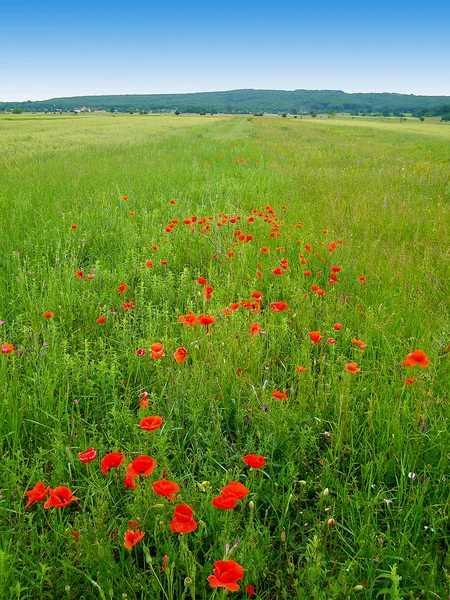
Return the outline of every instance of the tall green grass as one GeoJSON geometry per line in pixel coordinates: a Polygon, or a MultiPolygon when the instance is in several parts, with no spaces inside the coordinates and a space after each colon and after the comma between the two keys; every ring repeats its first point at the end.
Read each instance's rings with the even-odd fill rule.
{"type": "Polygon", "coordinates": [[[229,556],[245,567],[243,585],[252,584],[259,598],[448,598],[449,570],[449,283],[450,126],[444,124],[374,123],[326,120],[70,115],[0,118],[0,199],[1,211],[0,342],[14,344],[15,353],[0,356],[0,431],[2,438],[0,589],[2,598],[150,598],[171,600],[219,597],[206,582],[215,561],[225,558],[225,545],[241,541],[229,556]],[[163,471],[182,488],[178,499],[194,508],[198,530],[181,537],[169,530],[175,504],[155,495],[151,484],[163,471]],[[70,487],[80,500],[65,508],[44,510],[40,502],[25,510],[25,494],[37,481],[70,487]],[[124,466],[138,454],[150,454],[159,461],[154,476],[139,479],[137,491],[123,487],[124,466]],[[231,480],[245,482],[251,493],[230,512],[212,508],[211,499],[231,480]],[[101,456],[120,448],[128,459],[106,477],[96,462],[82,465],[76,454],[93,445],[101,456]],[[257,290],[263,293],[262,311],[254,314],[242,308],[226,317],[221,310],[257,290]],[[269,238],[270,226],[261,219],[247,223],[253,207],[263,212],[269,204],[280,218],[280,237],[269,238]],[[137,520],[146,536],[130,553],[122,543],[128,520],[137,520]],[[211,328],[182,326],[176,319],[190,311],[215,315],[211,328]],[[401,366],[406,355],[420,347],[432,361],[426,369],[401,366]],[[193,215],[214,217],[210,231],[201,234],[180,221],[193,215]],[[146,415],[162,415],[165,426],[153,433],[141,432],[138,421],[146,415]],[[158,361],[134,355],[154,342],[164,343],[166,356],[158,361]],[[253,473],[241,460],[244,453],[264,454],[268,465],[253,473]],[[206,277],[214,288],[211,301],[206,301],[197,277],[206,277]],[[171,356],[179,345],[189,350],[186,362],[178,365],[171,356]],[[243,217],[236,223],[217,227],[218,213],[243,217]],[[336,285],[327,285],[330,266],[342,266],[336,285]],[[276,301],[288,302],[288,311],[273,314],[268,305],[276,301]],[[270,273],[286,257],[290,267],[280,278],[270,273]],[[247,243],[236,242],[235,228],[255,238],[247,243]],[[139,408],[139,393],[149,392],[150,408],[139,408]],[[266,333],[251,337],[247,329],[256,321],[266,333]],[[311,345],[308,332],[321,331],[323,342],[311,345]],[[74,278],[77,269],[96,275],[92,280],[74,278]],[[273,390],[287,391],[288,401],[271,398],[273,390]],[[344,365],[356,361],[361,372],[351,375],[344,365]],[[180,222],[170,234],[163,230],[172,218],[180,222]],[[309,289],[314,283],[327,291],[321,298],[309,289]],[[134,301],[135,308],[124,312],[121,301],[134,301]],[[353,337],[365,341],[364,352],[352,343],[353,337]],[[328,252],[329,242],[340,240],[334,253],[328,252]],[[121,282],[130,287],[122,296],[117,293],[121,282]],[[44,319],[43,311],[55,312],[54,319],[44,319]],[[103,326],[95,322],[100,315],[108,316],[103,326]],[[405,387],[407,375],[418,381],[405,387]],[[309,265],[300,264],[300,251],[309,265]]]}

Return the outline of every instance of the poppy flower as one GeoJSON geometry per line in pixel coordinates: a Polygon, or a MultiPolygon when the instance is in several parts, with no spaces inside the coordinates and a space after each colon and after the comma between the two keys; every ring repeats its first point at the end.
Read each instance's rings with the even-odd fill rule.
{"type": "Polygon", "coordinates": [[[297,366],[295,367],[297,372],[302,373],[300,372],[304,372],[308,370],[306,367],[301,366],[297,366]]]}
{"type": "Polygon", "coordinates": [[[309,332],[309,336],[312,343],[320,343],[322,338],[320,332],[316,331],[312,331],[314,332],[309,332]]]}
{"type": "Polygon", "coordinates": [[[359,282],[360,280],[361,282],[365,280],[367,278],[364,276],[360,276],[359,278],[359,282]]]}
{"type": "Polygon", "coordinates": [[[334,338],[330,337],[328,339],[327,337],[327,342],[329,345],[333,345],[336,341],[334,338]]]}
{"type": "Polygon", "coordinates": [[[104,474],[108,473],[110,468],[116,468],[120,466],[124,461],[125,457],[120,450],[117,452],[112,452],[107,454],[102,458],[101,463],[101,470],[104,474]]]}
{"type": "Polygon", "coordinates": [[[130,549],[137,544],[142,540],[146,532],[142,532],[138,529],[134,530],[136,531],[131,530],[127,530],[125,533],[124,538],[124,544],[125,548],[130,549]]]}
{"type": "Polygon", "coordinates": [[[125,310],[133,309],[135,307],[134,302],[122,302],[122,308],[125,310]]]}
{"type": "Polygon", "coordinates": [[[46,319],[53,318],[54,318],[55,314],[54,312],[47,311],[43,313],[43,315],[46,319]]]}
{"type": "Polygon", "coordinates": [[[281,392],[277,390],[274,390],[273,394],[272,392],[272,397],[278,399],[288,400],[288,398],[286,394],[286,390],[285,392],[281,392]]]}
{"type": "Polygon", "coordinates": [[[212,588],[222,587],[234,592],[235,591],[239,591],[240,587],[235,583],[244,577],[244,568],[238,563],[232,560],[226,561],[216,561],[214,564],[213,575],[208,576],[208,581],[212,588]]]}
{"type": "Polygon", "coordinates": [[[417,380],[413,378],[409,377],[405,380],[404,385],[405,386],[407,386],[412,384],[416,382],[417,380]]]}
{"type": "Polygon", "coordinates": [[[145,265],[147,268],[151,268],[153,265],[154,264],[153,261],[149,260],[148,259],[145,263],[145,265]]]}
{"type": "Polygon", "coordinates": [[[186,348],[182,347],[179,347],[173,355],[176,361],[180,363],[184,362],[187,356],[187,352],[186,348]]]}
{"type": "Polygon", "coordinates": [[[25,508],[28,508],[31,504],[35,502],[44,500],[49,493],[50,487],[45,485],[42,481],[35,484],[32,490],[24,492],[27,497],[28,497],[28,501],[25,508]]]}
{"type": "Polygon", "coordinates": [[[174,513],[174,517],[170,523],[170,527],[171,531],[179,533],[189,533],[195,531],[197,528],[197,522],[191,517],[194,513],[193,508],[185,504],[181,504],[175,508],[174,513]]]}
{"type": "Polygon", "coordinates": [[[126,488],[131,489],[137,489],[138,486],[136,485],[135,481],[135,477],[129,474],[126,474],[124,478],[124,484],[126,488]]]}
{"type": "Polygon", "coordinates": [[[351,362],[345,366],[346,370],[352,373],[356,373],[360,371],[360,370],[358,367],[357,363],[353,362],[351,362]]]}
{"type": "Polygon", "coordinates": [[[200,277],[195,281],[201,285],[205,285],[209,282],[204,278],[200,277]]]}
{"type": "Polygon", "coordinates": [[[103,324],[106,320],[106,316],[100,316],[97,320],[96,318],[96,323],[99,324],[103,324]]]}
{"type": "Polygon", "coordinates": [[[258,323],[253,323],[248,331],[249,334],[254,335],[262,332],[262,331],[258,323]]]}
{"type": "Polygon", "coordinates": [[[121,294],[125,292],[128,288],[127,284],[120,284],[118,288],[118,293],[121,294]]]}
{"type": "Polygon", "coordinates": [[[72,491],[67,487],[63,486],[59,486],[54,489],[49,488],[50,498],[46,501],[44,505],[44,510],[52,507],[63,507],[68,505],[74,501],[79,499],[72,495],[72,491]]]}
{"type": "Polygon", "coordinates": [[[95,459],[97,455],[97,451],[92,447],[82,452],[78,453],[78,457],[81,462],[85,464],[91,462],[95,459]]]}
{"type": "Polygon", "coordinates": [[[123,197],[122,195],[122,199],[125,201],[128,201],[128,196],[124,195],[123,197]]]}
{"type": "Polygon", "coordinates": [[[179,486],[174,482],[164,479],[157,481],[153,482],[152,486],[155,493],[166,498],[171,501],[175,501],[176,497],[172,495],[179,492],[179,486]]]}
{"type": "Polygon", "coordinates": [[[284,273],[284,269],[279,267],[273,270],[272,269],[272,274],[275,275],[283,275],[284,273]]]}
{"type": "Polygon", "coordinates": [[[213,316],[205,314],[201,314],[203,315],[199,315],[198,320],[199,321],[197,321],[199,325],[204,325],[207,331],[208,331],[208,329],[209,325],[215,323],[216,319],[213,316]]]}
{"type": "Polygon", "coordinates": [[[240,499],[244,498],[248,494],[250,490],[240,482],[233,481],[228,483],[225,487],[221,488],[224,495],[233,495],[240,499]]]}
{"type": "Polygon", "coordinates": [[[145,355],[146,354],[146,350],[143,348],[138,348],[135,352],[136,356],[140,357],[145,355]]]}
{"type": "Polygon", "coordinates": [[[407,359],[401,363],[405,366],[412,366],[419,365],[423,368],[427,367],[431,363],[423,350],[416,350],[411,353],[407,355],[407,359]]]}
{"type": "Polygon", "coordinates": [[[222,495],[215,496],[212,500],[212,505],[216,508],[224,510],[229,510],[234,509],[239,499],[236,495],[232,494],[220,494],[222,495]]]}
{"type": "Polygon", "coordinates": [[[78,269],[75,274],[74,276],[79,279],[83,279],[85,275],[83,271],[79,269],[78,269]]]}
{"type": "Polygon", "coordinates": [[[166,260],[161,260],[161,264],[164,265],[168,264],[168,261],[166,260]]]}
{"type": "Polygon", "coordinates": [[[163,421],[163,419],[159,416],[148,416],[143,418],[140,422],[140,428],[146,431],[153,431],[157,429],[162,425],[163,421]]]}
{"type": "Polygon", "coordinates": [[[333,329],[337,331],[341,330],[343,327],[343,325],[339,323],[335,323],[333,326],[333,329]]]}
{"type": "Polygon", "coordinates": [[[126,467],[127,474],[135,477],[141,475],[145,477],[150,476],[153,472],[158,461],[150,456],[142,455],[137,457],[126,467]]]}
{"type": "Polygon", "coordinates": [[[303,272],[304,276],[309,276],[311,275],[311,271],[309,270],[307,270],[303,272]]]}
{"type": "Polygon", "coordinates": [[[164,345],[160,343],[155,343],[150,346],[151,353],[150,358],[153,359],[157,359],[161,358],[165,355],[163,351],[164,345]]]}
{"type": "Polygon", "coordinates": [[[170,199],[169,202],[169,203],[173,205],[177,203],[176,202],[174,199],[170,199]]]}
{"type": "Polygon", "coordinates": [[[288,304],[284,302],[274,302],[270,304],[271,310],[275,313],[280,311],[284,311],[288,306],[288,304]]]}
{"type": "Polygon", "coordinates": [[[342,268],[338,266],[332,266],[330,270],[334,273],[338,273],[342,271],[342,268]]]}
{"type": "Polygon", "coordinates": [[[2,343],[1,348],[1,352],[2,354],[6,354],[13,353],[14,351],[14,346],[11,344],[6,343],[2,343]]]}
{"type": "Polygon", "coordinates": [[[266,463],[265,458],[262,456],[254,454],[248,454],[243,457],[243,461],[249,466],[256,469],[262,468],[266,463]]]}
{"type": "Polygon", "coordinates": [[[190,312],[185,315],[186,316],[182,315],[178,317],[178,321],[191,327],[192,328],[198,320],[198,317],[192,312],[190,312]]]}
{"type": "Polygon", "coordinates": [[[270,252],[269,248],[266,246],[265,246],[260,249],[261,254],[262,253],[269,254],[270,252]]]}
{"type": "Polygon", "coordinates": [[[247,594],[248,596],[252,597],[256,596],[256,593],[252,585],[250,584],[247,585],[243,587],[244,590],[247,594]]]}
{"type": "Polygon", "coordinates": [[[250,297],[255,299],[257,300],[261,300],[263,296],[263,294],[261,292],[257,291],[251,293],[250,297]]]}

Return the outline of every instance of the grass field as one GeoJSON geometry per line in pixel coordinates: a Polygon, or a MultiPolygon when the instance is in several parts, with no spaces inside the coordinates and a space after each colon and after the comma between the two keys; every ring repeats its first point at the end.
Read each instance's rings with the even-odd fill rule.
{"type": "Polygon", "coordinates": [[[145,599],[178,600],[253,596],[262,599],[424,598],[446,600],[450,595],[450,344],[449,291],[450,124],[276,118],[101,115],[0,117],[0,191],[2,251],[0,255],[0,431],[2,439],[0,506],[0,599],[145,599]],[[229,576],[241,589],[212,588],[214,562],[233,560],[244,568],[243,578],[229,576]],[[133,461],[139,454],[158,460],[153,474],[143,477],[133,461]],[[105,474],[104,456],[121,450],[125,461],[105,474]],[[408,366],[402,364],[415,350],[423,350],[429,362],[408,366]],[[162,426],[148,432],[139,425],[146,416],[162,417],[162,426]],[[178,320],[190,313],[215,317],[210,325],[178,320]],[[250,453],[265,457],[263,468],[251,468],[242,459],[250,453]],[[27,492],[42,481],[43,497],[27,506],[27,492]],[[246,485],[247,495],[220,491],[231,481],[246,485]],[[60,506],[46,486],[70,488],[60,506]],[[193,508],[193,515],[179,521],[174,511],[181,503],[193,508]],[[82,462],[77,455],[91,447],[98,453],[93,462],[82,462]],[[176,533],[173,521],[193,524],[197,527],[189,533],[176,533]],[[170,498],[154,491],[169,487],[174,481],[170,498]],[[125,532],[136,543],[129,550],[124,544],[125,532]]]}

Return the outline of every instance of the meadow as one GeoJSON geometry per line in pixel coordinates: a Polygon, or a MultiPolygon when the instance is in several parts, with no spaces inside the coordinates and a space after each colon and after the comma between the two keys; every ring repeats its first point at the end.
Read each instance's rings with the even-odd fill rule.
{"type": "Polygon", "coordinates": [[[419,598],[445,600],[450,596],[450,343],[449,290],[450,124],[370,120],[112,115],[0,116],[0,266],[0,428],[2,447],[0,490],[0,597],[6,599],[112,599],[189,600],[253,597],[263,599],[419,598]]]}

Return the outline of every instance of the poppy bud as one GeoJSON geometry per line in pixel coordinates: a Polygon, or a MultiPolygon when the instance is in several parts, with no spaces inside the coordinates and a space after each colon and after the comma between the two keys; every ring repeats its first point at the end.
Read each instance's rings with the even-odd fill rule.
{"type": "Polygon", "coordinates": [[[164,505],[160,503],[158,504],[153,505],[153,508],[164,508],[164,505]]]}
{"type": "Polygon", "coordinates": [[[333,526],[335,525],[335,520],[334,518],[330,518],[327,522],[328,526],[332,527],[333,526]]]}
{"type": "Polygon", "coordinates": [[[286,539],[286,531],[284,527],[283,527],[280,537],[282,542],[285,543],[286,539]]]}
{"type": "Polygon", "coordinates": [[[300,480],[299,483],[300,485],[305,486],[307,485],[307,482],[304,480],[300,480]]]}
{"type": "Polygon", "coordinates": [[[357,585],[353,587],[354,591],[361,591],[365,588],[361,585],[357,585]]]}
{"type": "Polygon", "coordinates": [[[251,512],[252,511],[253,511],[255,507],[255,505],[253,501],[251,500],[248,505],[251,512]]]}
{"type": "Polygon", "coordinates": [[[184,581],[185,585],[189,585],[192,584],[192,579],[190,577],[186,577],[184,581]]]}
{"type": "Polygon", "coordinates": [[[329,495],[329,489],[327,488],[326,487],[323,491],[322,495],[325,497],[329,495]]]}

